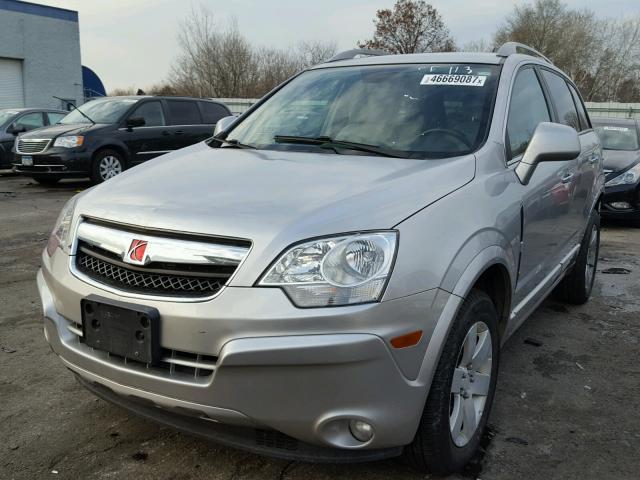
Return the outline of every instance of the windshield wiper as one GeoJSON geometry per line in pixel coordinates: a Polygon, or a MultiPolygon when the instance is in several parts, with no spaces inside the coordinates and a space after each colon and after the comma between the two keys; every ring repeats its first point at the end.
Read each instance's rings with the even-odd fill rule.
{"type": "MultiPolygon", "coordinates": [[[[73,111],[77,111],[83,116],[87,119],[94,125],[97,123],[94,121],[87,115],[78,108],[80,107],[76,107],[73,103],[70,102],[67,104],[71,106],[73,111]]],[[[54,96],[52,97],[62,101],[66,101],[64,99],[54,96]]]]}
{"type": "Polygon", "coordinates": [[[409,158],[407,154],[401,151],[377,146],[344,140],[334,139],[328,136],[311,137],[280,135],[275,135],[274,140],[278,143],[285,143],[309,145],[315,145],[321,148],[330,148],[335,150],[336,148],[349,149],[371,153],[382,156],[397,158],[409,158]]]}
{"type": "Polygon", "coordinates": [[[256,147],[251,145],[241,143],[236,139],[227,140],[225,139],[213,137],[217,140],[232,146],[233,147],[244,149],[256,149],[256,147]]]}

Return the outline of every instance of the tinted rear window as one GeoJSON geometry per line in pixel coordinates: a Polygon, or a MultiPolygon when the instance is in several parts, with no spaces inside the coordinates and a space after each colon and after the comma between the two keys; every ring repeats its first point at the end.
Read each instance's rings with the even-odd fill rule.
{"type": "Polygon", "coordinates": [[[203,119],[204,124],[215,124],[218,120],[222,118],[230,115],[229,111],[221,105],[211,102],[199,102],[202,109],[203,119]]]}
{"type": "Polygon", "coordinates": [[[201,124],[202,121],[198,107],[195,101],[171,100],[167,100],[170,120],[170,125],[194,125],[201,124]]]}
{"type": "Polygon", "coordinates": [[[578,131],[582,131],[575,105],[567,84],[565,80],[558,75],[547,70],[543,70],[542,74],[549,88],[551,96],[556,108],[558,115],[558,119],[560,123],[573,127],[578,131]]]}

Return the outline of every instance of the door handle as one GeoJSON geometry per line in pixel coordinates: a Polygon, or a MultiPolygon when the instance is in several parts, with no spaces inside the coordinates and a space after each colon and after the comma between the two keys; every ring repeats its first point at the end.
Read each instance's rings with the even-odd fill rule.
{"type": "Polygon", "coordinates": [[[176,136],[177,135],[181,135],[184,134],[184,131],[182,130],[178,130],[174,132],[176,136]]]}
{"type": "Polygon", "coordinates": [[[574,173],[566,173],[561,179],[562,183],[564,183],[564,184],[568,183],[573,179],[574,175],[574,173]]]}

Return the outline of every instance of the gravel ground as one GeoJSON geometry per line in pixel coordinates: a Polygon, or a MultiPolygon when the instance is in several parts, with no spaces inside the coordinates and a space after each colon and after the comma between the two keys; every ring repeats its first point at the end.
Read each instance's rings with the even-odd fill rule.
{"type": "MultiPolygon", "coordinates": [[[[29,479],[52,478],[90,479],[119,478],[162,479],[409,479],[430,478],[413,472],[396,460],[356,465],[322,465],[284,462],[217,446],[136,417],[119,408],[98,399],[80,387],[47,346],[42,333],[41,309],[34,279],[40,255],[52,225],[65,200],[87,184],[65,182],[54,188],[44,188],[25,178],[0,174],[0,479],[29,479]]],[[[640,479],[640,367],[638,362],[640,327],[640,230],[626,225],[605,225],[596,286],[592,300],[582,307],[570,307],[548,300],[507,343],[502,354],[496,401],[491,416],[483,454],[462,475],[452,478],[513,479],[640,479]]]]}

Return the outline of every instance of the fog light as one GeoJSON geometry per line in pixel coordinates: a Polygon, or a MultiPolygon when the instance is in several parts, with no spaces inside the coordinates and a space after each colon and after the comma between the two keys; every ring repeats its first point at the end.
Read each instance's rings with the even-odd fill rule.
{"type": "Polygon", "coordinates": [[[374,433],[373,428],[370,424],[364,421],[360,420],[351,420],[349,423],[349,428],[352,435],[358,440],[362,442],[368,442],[372,438],[374,433]]]}
{"type": "Polygon", "coordinates": [[[631,205],[627,202],[613,202],[609,204],[612,208],[617,209],[630,209],[631,207],[631,205]]]}

